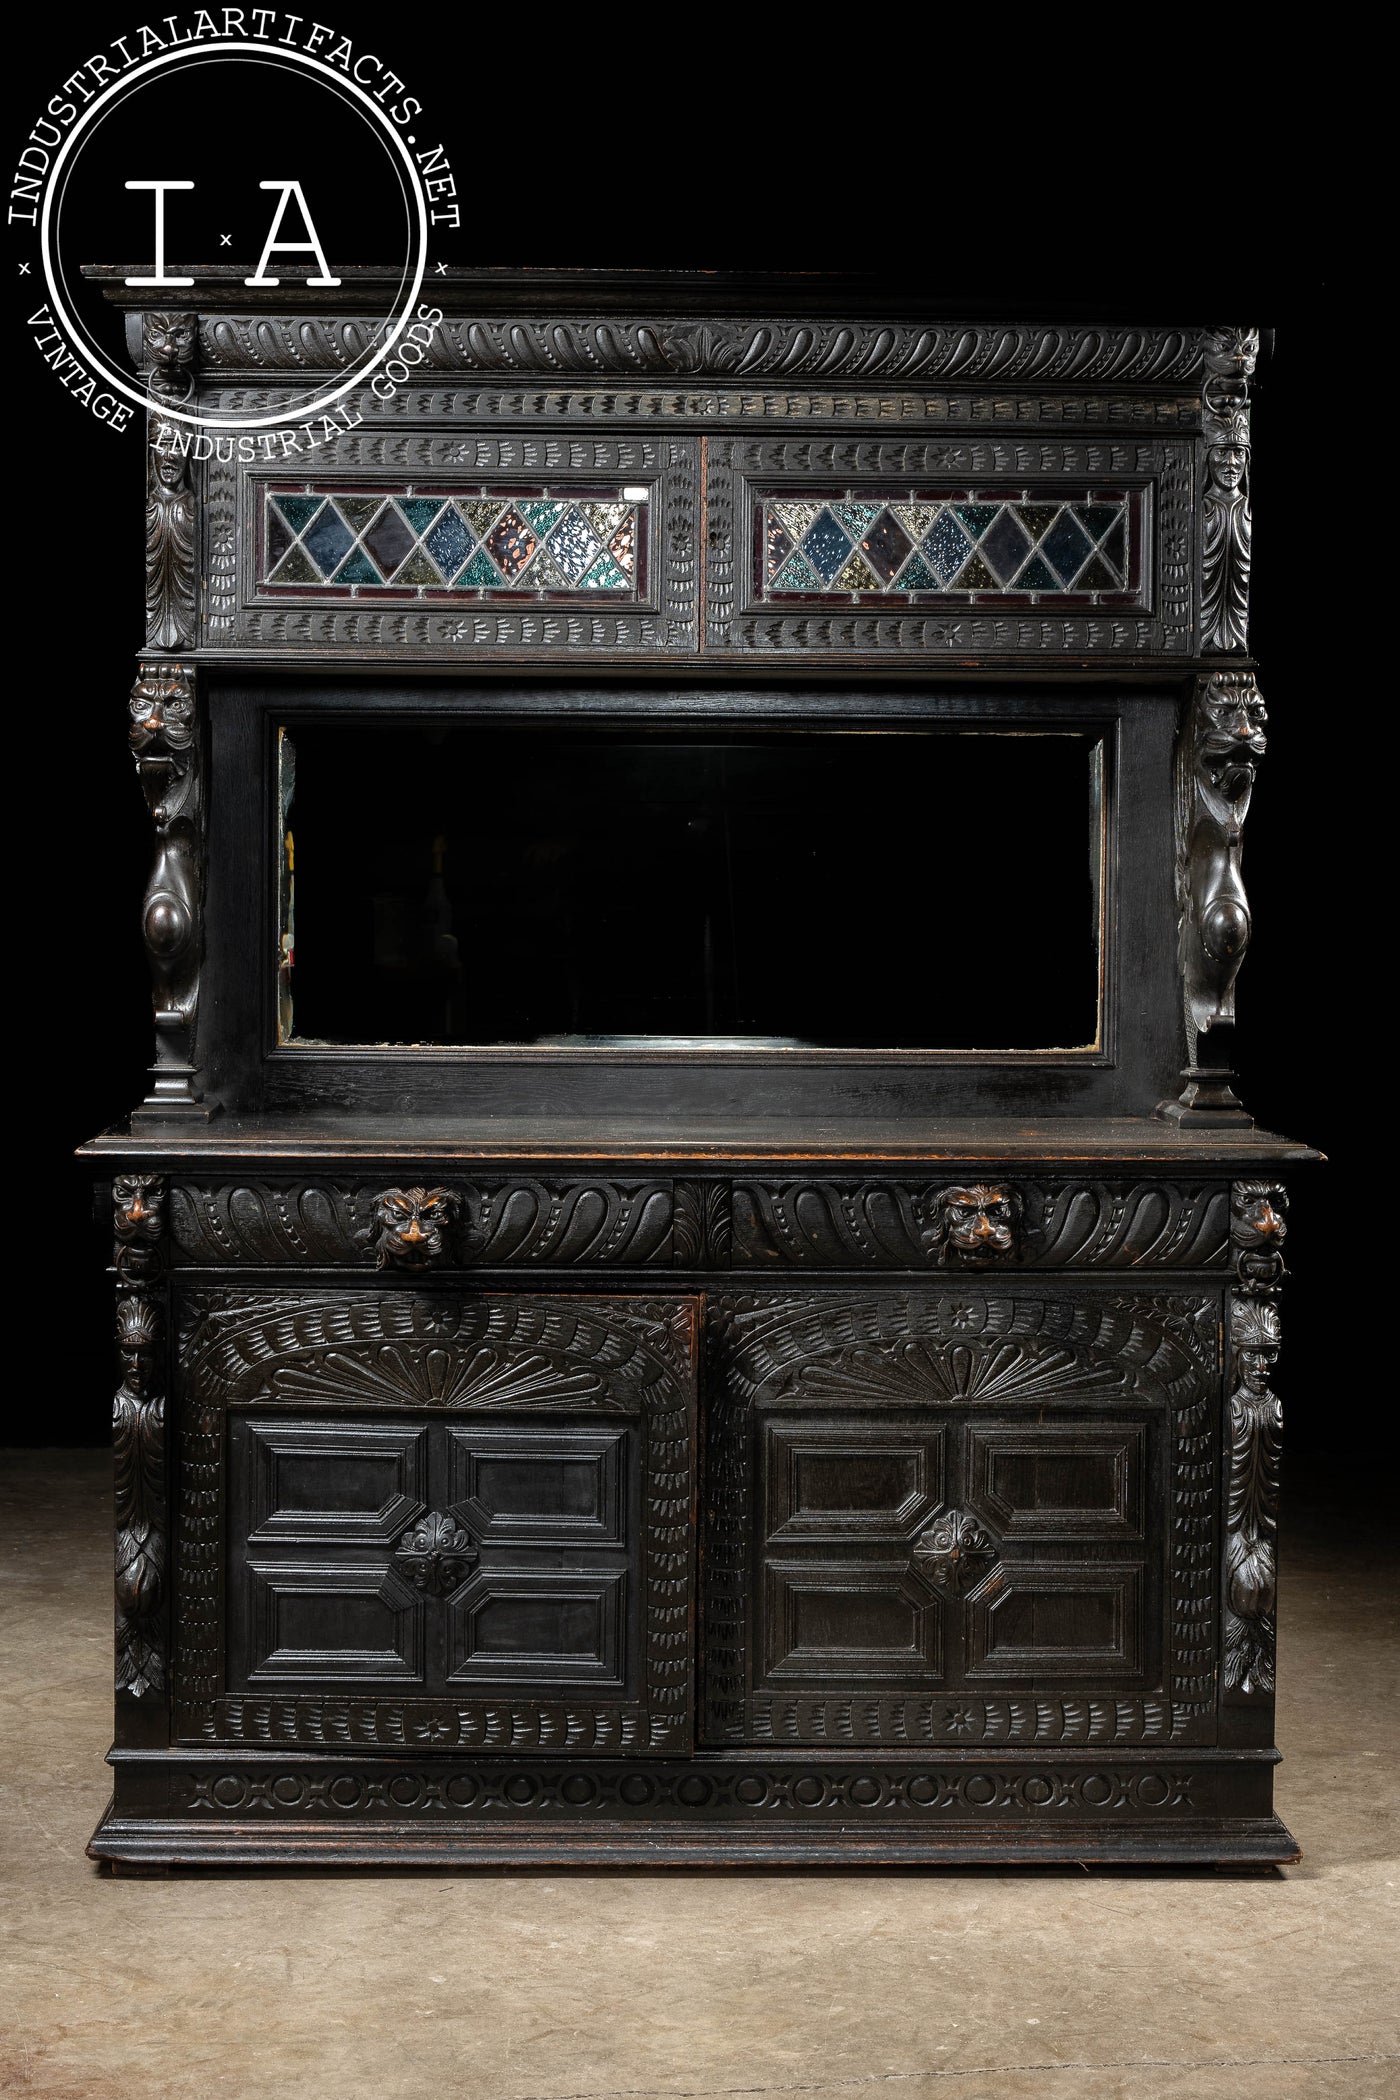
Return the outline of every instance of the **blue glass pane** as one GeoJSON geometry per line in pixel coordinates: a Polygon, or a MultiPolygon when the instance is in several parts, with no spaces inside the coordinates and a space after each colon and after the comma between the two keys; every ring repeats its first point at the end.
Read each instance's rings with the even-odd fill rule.
{"type": "Polygon", "coordinates": [[[831,582],[851,553],[851,541],[827,508],[823,509],[803,542],[803,551],[808,561],[825,582],[831,582]]]}
{"type": "Polygon", "coordinates": [[[1064,583],[1068,584],[1077,573],[1090,552],[1090,543],[1082,527],[1070,511],[1065,510],[1041,543],[1041,551],[1049,560],[1064,583]]]}
{"type": "Polygon", "coordinates": [[[472,537],[456,510],[448,508],[427,535],[424,544],[445,576],[451,578],[462,564],[473,543],[472,537]]]}
{"type": "Polygon", "coordinates": [[[549,550],[557,567],[571,584],[579,581],[601,551],[599,542],[578,506],[571,506],[567,515],[554,529],[549,538],[549,550]]]}
{"type": "Polygon", "coordinates": [[[354,535],[331,504],[327,503],[304,535],[302,544],[324,576],[329,576],[342,560],[353,543],[354,535]]]}
{"type": "Polygon", "coordinates": [[[922,551],[941,581],[946,583],[958,570],[969,553],[969,540],[953,511],[944,510],[923,543],[922,551]]]}
{"type": "Polygon", "coordinates": [[[1010,510],[1004,509],[1001,515],[982,537],[979,544],[979,552],[997,576],[1005,583],[1010,580],[1028,552],[1029,544],[1026,533],[1010,510]]]}

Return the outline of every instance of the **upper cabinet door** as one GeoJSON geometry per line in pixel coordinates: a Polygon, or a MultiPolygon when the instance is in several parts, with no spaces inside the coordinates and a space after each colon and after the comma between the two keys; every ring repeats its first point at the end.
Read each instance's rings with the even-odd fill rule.
{"type": "Polygon", "coordinates": [[[649,1754],[684,1752],[692,1740],[691,1614],[696,1301],[684,1299],[469,1298],[441,1292],[379,1294],[241,1291],[193,1294],[185,1301],[179,1352],[183,1430],[176,1658],[178,1731],[185,1739],[649,1754]],[[227,1538],[224,1570],[208,1542],[227,1538]]]}
{"type": "Polygon", "coordinates": [[[938,440],[712,438],[707,449],[706,652],[856,658],[897,652],[954,659],[1188,653],[1192,646],[1192,444],[1187,437],[1021,437],[961,434],[938,440]]]}
{"type": "Polygon", "coordinates": [[[973,1287],[961,1290],[722,1299],[711,1313],[714,1366],[705,1551],[706,1735],[713,1742],[1047,1743],[1209,1740],[1215,1705],[1213,1420],[1219,1298],[1136,1299],[1085,1290],[1045,1297],[973,1287]],[[736,1623],[745,1647],[742,1670],[729,1657],[736,1623]]]}
{"type": "Polygon", "coordinates": [[[396,651],[407,665],[415,656],[577,660],[692,653],[697,647],[695,523],[699,444],[691,437],[604,435],[578,431],[466,431],[426,423],[411,432],[350,431],[305,464],[213,458],[206,467],[209,550],[203,633],[207,646],[396,651]]]}

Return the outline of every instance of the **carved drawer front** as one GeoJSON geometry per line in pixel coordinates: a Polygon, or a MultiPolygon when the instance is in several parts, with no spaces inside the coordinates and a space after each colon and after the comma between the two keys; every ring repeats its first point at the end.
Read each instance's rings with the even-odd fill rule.
{"type": "Polygon", "coordinates": [[[988,655],[1134,651],[1187,652],[1191,645],[1191,452],[1186,438],[1024,441],[980,434],[943,441],[710,439],[707,483],[710,553],[706,574],[707,650],[869,653],[889,646],[988,655]]]}
{"type": "Polygon", "coordinates": [[[184,1459],[178,1517],[176,1688],[179,1732],[184,1739],[674,1753],[691,1743],[691,1561],[696,1315],[694,1300],[464,1298],[444,1292],[373,1295],[244,1291],[188,1294],[178,1332],[184,1459]]]}
{"type": "Polygon", "coordinates": [[[327,471],[300,475],[264,465],[213,460],[207,469],[211,559],[205,598],[205,635],[211,643],[442,647],[474,654],[693,651],[697,645],[694,536],[698,449],[695,439],[460,430],[398,434],[387,466],[383,439],[358,430],[342,435],[327,471]]]}
{"type": "Polygon", "coordinates": [[[1218,1404],[1219,1297],[1132,1300],[1103,1293],[1035,1297],[968,1290],[727,1298],[711,1304],[708,1526],[704,1546],[705,1731],[710,1741],[1209,1741],[1215,1698],[1213,1424],[1218,1404]]]}

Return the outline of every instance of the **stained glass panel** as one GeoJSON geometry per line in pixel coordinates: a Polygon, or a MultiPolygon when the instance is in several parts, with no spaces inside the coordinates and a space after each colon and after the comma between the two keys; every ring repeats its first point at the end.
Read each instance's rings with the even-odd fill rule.
{"type": "Polygon", "coordinates": [[[1066,501],[1042,492],[965,489],[940,497],[917,489],[879,493],[836,491],[821,497],[763,496],[759,503],[759,596],[776,598],[799,596],[909,597],[979,595],[1118,597],[1135,589],[1131,533],[1134,499],[1124,492],[1084,490],[1081,485],[1066,501]]]}
{"type": "MultiPolygon", "coordinates": [[[[271,590],[312,588],[317,595],[419,594],[609,594],[637,599],[641,594],[640,554],[645,545],[646,495],[634,488],[525,493],[451,487],[426,494],[406,490],[364,491],[332,485],[264,488],[258,584],[271,590]]],[[[796,544],[774,517],[773,545],[790,555],[796,544]]],[[[848,554],[849,542],[832,522],[848,554]]]]}

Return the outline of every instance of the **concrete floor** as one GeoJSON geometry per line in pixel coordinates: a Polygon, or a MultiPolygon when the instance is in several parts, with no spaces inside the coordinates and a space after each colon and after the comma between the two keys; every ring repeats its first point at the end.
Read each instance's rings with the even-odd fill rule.
{"type": "Polygon", "coordinates": [[[24,1454],[4,1466],[3,1772],[4,1952],[0,2092],[92,2100],[528,2100],[1024,2100],[1389,2100],[1400,2093],[1396,1528],[1363,1522],[1300,1463],[1292,1467],[1281,1621],[1280,1811],[1305,1850],[1301,1866],[1265,1877],[1064,1871],[851,1873],[343,1873],[311,1879],[271,1872],[113,1881],[82,1855],[106,1799],[111,1632],[108,1463],[100,1453],[24,1454]]]}

